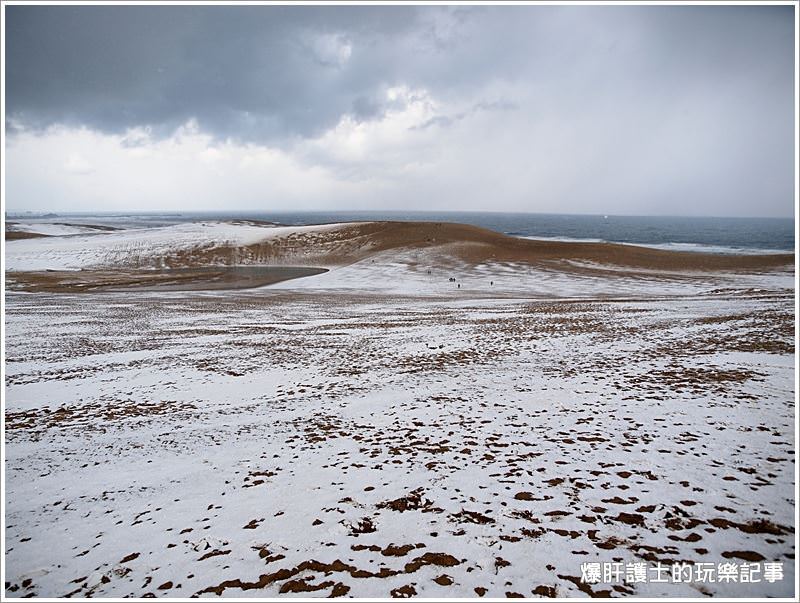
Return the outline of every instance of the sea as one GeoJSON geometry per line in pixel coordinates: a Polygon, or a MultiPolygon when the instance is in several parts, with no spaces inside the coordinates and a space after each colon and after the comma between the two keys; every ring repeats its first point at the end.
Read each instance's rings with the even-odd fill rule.
{"type": "Polygon", "coordinates": [[[452,222],[475,225],[513,236],[564,241],[614,242],[677,250],[722,253],[782,253],[795,251],[795,221],[791,218],[676,217],[656,216],[588,215],[560,214],[482,212],[342,211],[331,212],[313,211],[293,212],[220,211],[216,212],[90,213],[67,213],[51,214],[7,213],[6,220],[87,223],[95,223],[130,228],[155,227],[191,221],[214,220],[257,220],[285,225],[305,225],[338,222],[392,220],[452,222]]]}

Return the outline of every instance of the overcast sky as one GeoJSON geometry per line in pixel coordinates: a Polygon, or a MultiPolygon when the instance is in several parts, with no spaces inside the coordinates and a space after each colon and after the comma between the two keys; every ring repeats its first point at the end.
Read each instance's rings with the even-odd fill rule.
{"type": "Polygon", "coordinates": [[[792,6],[660,6],[370,7],[6,6],[6,209],[48,211],[386,209],[495,210],[568,213],[793,216],[794,206],[794,15],[792,6]]]}

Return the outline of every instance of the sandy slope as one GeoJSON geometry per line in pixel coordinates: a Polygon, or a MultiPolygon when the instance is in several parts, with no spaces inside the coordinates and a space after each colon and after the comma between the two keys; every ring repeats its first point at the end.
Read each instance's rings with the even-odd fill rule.
{"type": "Polygon", "coordinates": [[[667,251],[628,245],[543,241],[515,238],[472,226],[446,223],[372,222],[296,227],[276,227],[254,223],[205,222],[150,229],[139,229],[82,236],[56,237],[11,241],[6,243],[6,270],[12,287],[30,290],[71,291],[109,287],[156,284],[171,270],[244,265],[306,266],[338,269],[326,279],[309,279],[313,286],[334,289],[339,281],[351,282],[353,274],[362,274],[361,286],[371,282],[379,289],[387,283],[419,282],[419,275],[434,275],[429,281],[437,287],[451,278],[478,279],[485,285],[497,283],[496,291],[505,288],[520,289],[520,284],[507,283],[509,274],[532,274],[535,282],[543,275],[564,274],[587,279],[621,277],[631,280],[685,280],[685,274],[759,273],[792,269],[793,256],[785,254],[741,256],[667,251]],[[115,277],[109,280],[109,269],[114,269],[115,277]]]}

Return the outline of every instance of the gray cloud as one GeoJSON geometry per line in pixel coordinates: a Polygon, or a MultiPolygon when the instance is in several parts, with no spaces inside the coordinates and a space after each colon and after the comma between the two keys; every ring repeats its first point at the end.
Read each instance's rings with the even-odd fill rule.
{"type": "Polygon", "coordinates": [[[368,97],[382,82],[370,65],[345,69],[338,64],[335,45],[355,37],[364,51],[376,35],[396,36],[413,23],[414,13],[404,9],[330,9],[267,7],[174,7],[10,6],[7,11],[7,58],[8,114],[31,125],[66,123],[87,125],[107,131],[119,131],[132,126],[146,125],[169,130],[191,118],[218,135],[258,139],[313,134],[333,124],[361,98],[368,97]]]}
{"type": "MultiPolygon", "coordinates": [[[[447,178],[474,171],[476,161],[489,173],[504,174],[515,165],[520,177],[509,208],[537,210],[530,198],[559,198],[570,211],[593,211],[586,196],[628,206],[667,207],[676,196],[711,203],[714,212],[748,213],[748,202],[773,214],[791,212],[793,188],[794,19],[792,6],[585,6],[439,7],[397,6],[348,7],[212,6],[13,6],[6,6],[6,109],[10,133],[38,131],[54,124],[85,127],[111,135],[146,126],[155,138],[167,137],[190,119],[216,139],[259,144],[288,151],[325,133],[347,116],[360,123],[378,122],[424,93],[437,108],[406,128],[409,146],[385,154],[390,165],[447,157],[432,185],[410,182],[406,189],[422,196],[437,193],[447,178]],[[414,139],[447,130],[450,137],[428,140],[424,149],[414,139]],[[401,85],[412,95],[389,98],[386,91],[401,85]]],[[[370,179],[381,160],[372,156],[358,164],[339,159],[322,161],[328,168],[370,179]]],[[[132,147],[142,144],[135,136],[122,144],[132,147]]],[[[322,157],[315,149],[300,157],[322,157]]]]}
{"type": "Polygon", "coordinates": [[[218,134],[260,138],[316,134],[347,113],[366,119],[381,115],[381,90],[393,85],[423,86],[446,98],[471,93],[494,81],[526,81],[533,89],[556,90],[571,101],[582,91],[601,98],[615,92],[678,95],[688,86],[712,87],[730,77],[750,77],[752,85],[791,86],[792,7],[517,7],[493,8],[351,7],[9,6],[7,10],[7,113],[31,124],[78,123],[113,131],[139,125],[174,127],[190,118],[218,134]]]}
{"type": "Polygon", "coordinates": [[[490,102],[482,101],[474,104],[468,111],[463,111],[447,115],[443,114],[434,116],[419,124],[416,124],[409,129],[414,130],[422,130],[436,126],[441,127],[449,127],[481,111],[511,111],[520,108],[515,103],[507,101],[494,101],[490,102]]]}
{"type": "Polygon", "coordinates": [[[167,131],[192,118],[217,135],[263,140],[295,135],[310,136],[334,124],[344,112],[369,117],[381,114],[374,100],[381,87],[391,84],[398,71],[386,72],[379,65],[400,61],[399,55],[383,61],[380,56],[393,50],[387,42],[412,30],[416,19],[415,11],[399,8],[229,7],[172,7],[10,6],[7,11],[7,75],[9,115],[29,124],[76,123],[114,132],[142,124],[167,131]],[[337,55],[337,43],[358,45],[352,58],[337,55]]]}

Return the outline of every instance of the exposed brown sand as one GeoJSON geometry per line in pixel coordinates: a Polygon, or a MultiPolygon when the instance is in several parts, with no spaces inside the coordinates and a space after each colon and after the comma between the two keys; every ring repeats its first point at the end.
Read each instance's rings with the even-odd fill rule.
{"type": "Polygon", "coordinates": [[[54,224],[71,227],[84,228],[100,231],[104,231],[108,232],[121,230],[120,228],[106,225],[90,224],[77,223],[61,222],[54,222],[54,224]]]}

